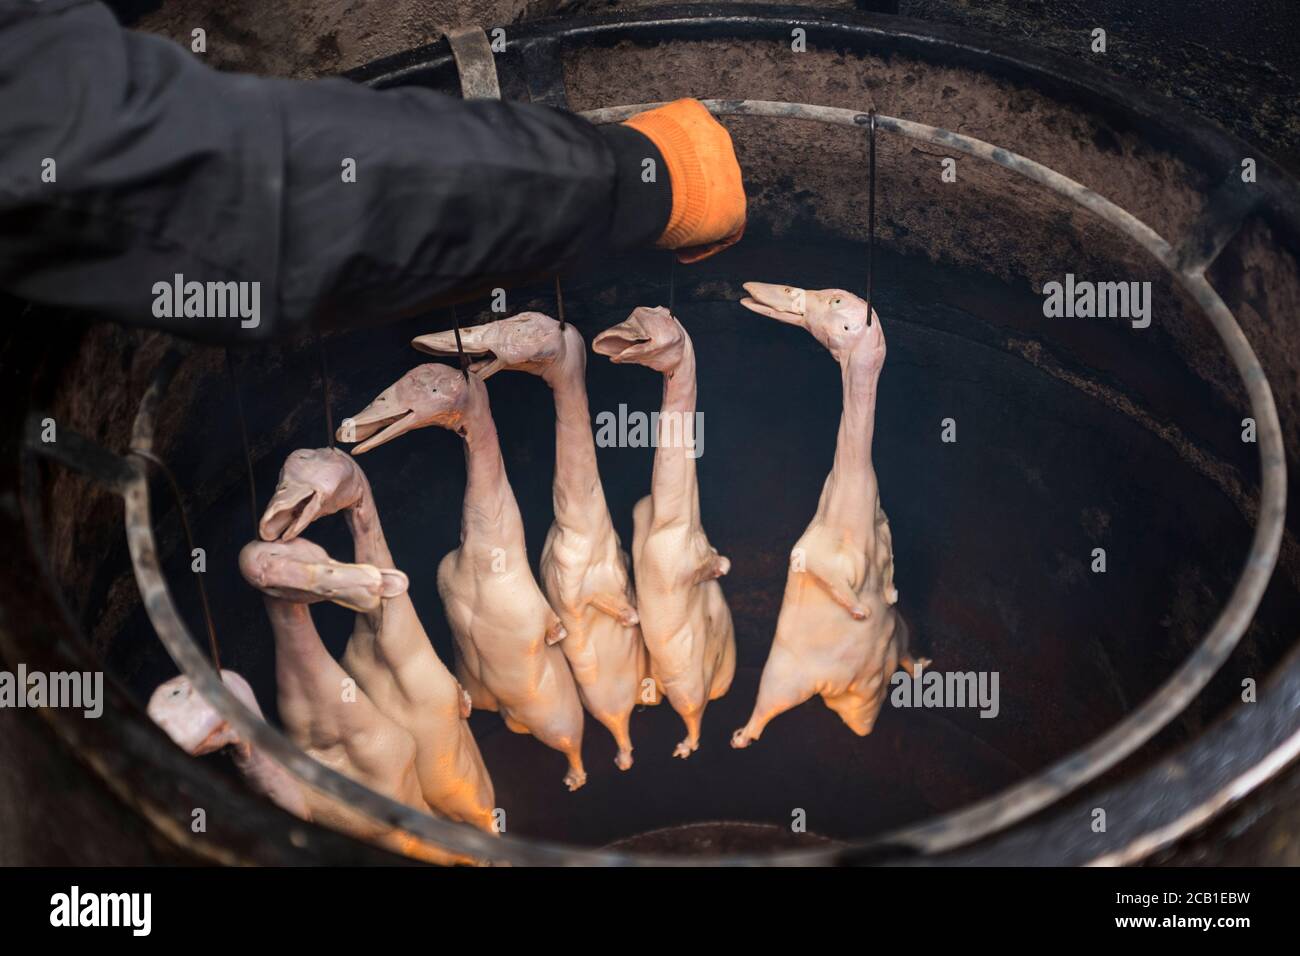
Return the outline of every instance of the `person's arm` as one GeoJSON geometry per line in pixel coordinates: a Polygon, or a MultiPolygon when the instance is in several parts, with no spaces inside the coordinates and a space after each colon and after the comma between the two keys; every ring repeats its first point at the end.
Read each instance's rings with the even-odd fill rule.
{"type": "Polygon", "coordinates": [[[89,0],[0,0],[0,289],[34,302],[80,308],[129,323],[154,325],[210,341],[239,341],[293,333],[310,325],[354,325],[401,317],[462,292],[550,271],[594,253],[651,244],[663,235],[674,206],[669,182],[642,183],[643,159],[664,163],[651,138],[628,127],[597,128],[565,112],[527,104],[458,100],[415,88],[379,92],[341,80],[301,82],[219,73],[169,41],[120,29],[108,9],[89,0]],[[155,316],[155,283],[173,283],[179,273],[185,281],[259,283],[260,316],[254,329],[237,317],[155,316]],[[355,161],[355,182],[344,182],[344,160],[355,161]]]}

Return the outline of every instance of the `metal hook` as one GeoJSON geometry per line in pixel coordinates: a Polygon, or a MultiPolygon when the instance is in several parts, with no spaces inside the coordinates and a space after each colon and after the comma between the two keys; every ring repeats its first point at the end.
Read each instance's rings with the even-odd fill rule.
{"type": "Polygon", "coordinates": [[[872,314],[874,267],[876,171],[876,113],[873,108],[869,113],[869,163],[868,235],[867,290],[867,303],[868,307],[867,322],[868,327],[872,324],[872,314]]]}
{"type": "Polygon", "coordinates": [[[560,279],[557,274],[555,277],[555,290],[558,320],[561,332],[565,329],[566,324],[563,297],[560,283],[560,279]]]}
{"type": "Polygon", "coordinates": [[[469,378],[469,360],[463,348],[457,311],[454,304],[451,307],[454,335],[462,373],[467,382],[469,378]]]}

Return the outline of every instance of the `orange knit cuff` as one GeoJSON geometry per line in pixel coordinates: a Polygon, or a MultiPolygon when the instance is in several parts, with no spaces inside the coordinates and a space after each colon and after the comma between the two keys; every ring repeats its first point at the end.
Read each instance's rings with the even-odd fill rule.
{"type": "Polygon", "coordinates": [[[667,226],[656,244],[660,247],[672,249],[700,241],[699,237],[709,224],[710,214],[709,179],[698,149],[695,136],[677,119],[678,114],[686,118],[694,109],[709,115],[697,100],[685,99],[632,117],[624,123],[649,138],[658,149],[666,165],[672,188],[672,207],[667,226]]]}

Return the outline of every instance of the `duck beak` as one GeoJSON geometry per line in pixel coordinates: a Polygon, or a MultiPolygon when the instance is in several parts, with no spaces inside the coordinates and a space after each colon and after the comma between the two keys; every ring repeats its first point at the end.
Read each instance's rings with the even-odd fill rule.
{"type": "Polygon", "coordinates": [[[305,561],[287,557],[274,569],[273,584],[265,588],[268,593],[293,600],[296,594],[309,594],[359,613],[375,611],[381,606],[386,583],[380,570],[370,565],[339,562],[327,558],[319,561],[305,561]]]}
{"type": "Polygon", "coordinates": [[[259,536],[265,541],[280,539],[288,541],[298,536],[320,515],[321,499],[316,489],[305,483],[283,480],[277,487],[258,525],[259,536]]]}
{"type": "Polygon", "coordinates": [[[384,600],[406,593],[410,582],[404,573],[367,564],[341,562],[331,559],[322,549],[302,537],[291,543],[252,542],[242,549],[239,560],[241,573],[250,585],[267,595],[294,603],[305,604],[328,601],[359,613],[372,612],[382,607],[384,600]]]}
{"type": "Polygon", "coordinates": [[[807,291],[799,288],[754,282],[747,282],[742,285],[749,295],[743,298],[740,303],[744,307],[756,313],[781,322],[805,328],[806,304],[807,291]]]}
{"type": "Polygon", "coordinates": [[[356,415],[346,419],[341,423],[336,435],[337,440],[344,443],[361,442],[351,451],[355,457],[388,442],[418,426],[415,411],[397,398],[395,385],[386,390],[372,403],[356,415]]]}
{"type": "Polygon", "coordinates": [[[357,612],[364,613],[379,609],[385,599],[395,597],[406,592],[409,586],[409,580],[403,572],[392,569],[380,569],[371,565],[336,562],[331,559],[324,563],[309,566],[308,571],[316,585],[313,589],[333,603],[357,612]]]}
{"type": "Polygon", "coordinates": [[[651,342],[651,338],[634,313],[627,320],[601,332],[593,340],[592,347],[595,352],[606,356],[616,363],[623,363],[632,361],[645,350],[645,346],[651,342]]]}
{"type": "MultiPolygon", "coordinates": [[[[465,354],[481,359],[471,363],[468,369],[484,381],[502,368],[502,363],[492,351],[492,323],[482,325],[460,329],[461,344],[465,354]]],[[[438,357],[459,357],[460,353],[456,344],[455,329],[443,332],[426,334],[415,337],[410,343],[418,350],[438,357]]]]}

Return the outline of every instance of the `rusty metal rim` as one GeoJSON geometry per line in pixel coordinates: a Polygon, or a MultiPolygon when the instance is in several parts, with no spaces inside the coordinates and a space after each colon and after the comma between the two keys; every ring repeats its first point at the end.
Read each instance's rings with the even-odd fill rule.
{"type": "Polygon", "coordinates": [[[1125,866],[1135,864],[1209,822],[1218,813],[1241,799],[1276,775],[1300,755],[1300,730],[1283,741],[1260,761],[1234,777],[1205,800],[1166,824],[1128,842],[1125,846],[1096,857],[1087,863],[1091,866],[1125,866]]]}
{"type": "MultiPolygon", "coordinates": [[[[495,839],[467,825],[441,821],[403,806],[315,762],[273,728],[247,711],[222,683],[177,612],[158,563],[150,518],[147,480],[139,472],[125,487],[128,544],[146,609],[169,654],[198,690],[245,736],[307,785],[348,803],[366,815],[453,850],[484,859],[519,863],[608,865],[811,864],[834,862],[849,853],[869,853],[874,849],[940,853],[984,838],[1053,804],[1129,756],[1190,703],[1227,658],[1252,618],[1277,561],[1285,512],[1285,470],[1280,427],[1270,388],[1258,360],[1233,316],[1203,275],[1213,257],[1189,256],[1132,215],[1081,184],[1020,155],[973,138],[901,119],[876,115],[878,129],[950,148],[1001,165],[1082,205],[1141,244],[1200,305],[1224,343],[1246,387],[1257,424],[1262,470],[1261,504],[1252,545],[1234,591],[1202,643],[1151,698],[1093,743],[1001,794],[954,813],[875,838],[817,850],[780,852],[761,856],[715,857],[686,860],[578,848],[512,836],[495,839]]],[[[846,109],[765,101],[711,100],[704,104],[717,114],[791,119],[855,126],[867,123],[867,114],[846,109]]],[[[133,448],[151,450],[155,412],[170,376],[170,369],[156,380],[142,402],[133,429],[133,448]]],[[[583,115],[595,123],[615,122],[656,103],[593,110],[583,115]]]]}

